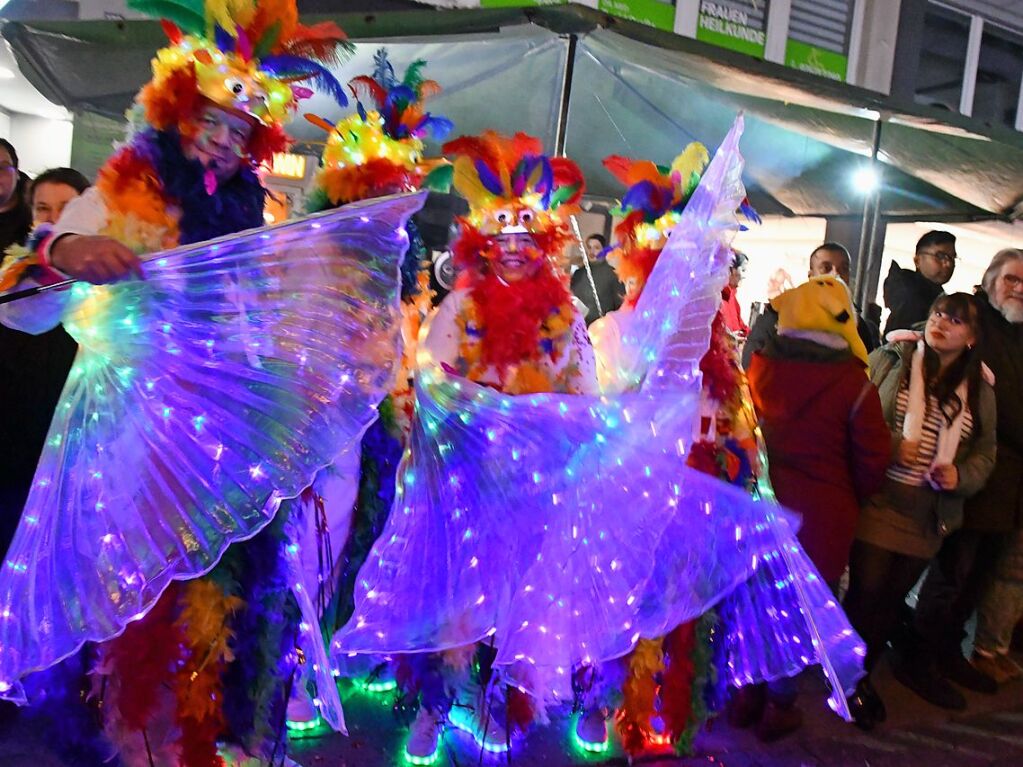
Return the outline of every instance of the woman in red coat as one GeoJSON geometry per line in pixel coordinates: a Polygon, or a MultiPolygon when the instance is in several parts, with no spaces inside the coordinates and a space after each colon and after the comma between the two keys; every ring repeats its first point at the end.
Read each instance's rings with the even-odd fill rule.
{"type": "Polygon", "coordinates": [[[771,304],[779,314],[778,333],[763,350],[754,354],[748,373],[752,396],[764,435],[770,467],[770,478],[779,502],[802,515],[801,543],[827,583],[836,587],[847,564],[861,504],[880,487],[889,461],[891,444],[877,392],[866,376],[866,351],[857,333],[855,317],[846,285],[834,276],[817,277],[776,297],[771,304]]]}
{"type": "Polygon", "coordinates": [[[733,259],[729,271],[729,281],[722,291],[722,302],[720,308],[721,315],[728,330],[744,339],[749,335],[750,329],[743,319],[741,307],[737,298],[737,289],[745,276],[746,266],[749,260],[746,255],[738,251],[733,251],[733,259]]]}

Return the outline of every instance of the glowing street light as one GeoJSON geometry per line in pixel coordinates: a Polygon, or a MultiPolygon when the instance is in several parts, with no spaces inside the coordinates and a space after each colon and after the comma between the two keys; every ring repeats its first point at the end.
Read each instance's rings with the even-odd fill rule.
{"type": "Polygon", "coordinates": [[[865,195],[872,193],[880,186],[880,175],[873,165],[863,165],[854,172],[852,178],[852,182],[855,189],[859,192],[865,195]]]}

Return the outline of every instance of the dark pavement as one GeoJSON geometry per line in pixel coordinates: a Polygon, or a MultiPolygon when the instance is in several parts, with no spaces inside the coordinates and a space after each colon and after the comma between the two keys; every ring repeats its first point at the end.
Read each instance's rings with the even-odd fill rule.
{"type": "MultiPolygon", "coordinates": [[[[883,663],[876,676],[876,685],[887,705],[890,720],[868,735],[841,721],[826,707],[823,686],[811,673],[802,677],[800,705],[807,717],[802,730],[770,746],[759,743],[750,731],[733,731],[721,718],[713,722],[696,740],[696,755],[686,758],[661,753],[642,757],[635,762],[652,767],[712,765],[716,767],[1016,767],[1023,765],[1023,682],[1008,683],[995,697],[966,692],[970,709],[954,715],[931,706],[894,681],[883,663]]],[[[303,767],[371,767],[403,764],[404,733],[390,709],[388,697],[353,690],[344,696],[350,738],[332,734],[293,742],[292,758],[303,767]]],[[[444,734],[444,750],[436,765],[455,767],[514,765],[521,767],[568,767],[572,765],[626,765],[627,761],[615,744],[605,757],[580,753],[567,741],[571,720],[565,713],[554,713],[550,726],[535,729],[526,741],[514,743],[511,755],[488,755],[482,758],[470,739],[458,731],[444,734]]],[[[28,725],[16,720],[0,727],[0,767],[63,767],[28,725]]]]}

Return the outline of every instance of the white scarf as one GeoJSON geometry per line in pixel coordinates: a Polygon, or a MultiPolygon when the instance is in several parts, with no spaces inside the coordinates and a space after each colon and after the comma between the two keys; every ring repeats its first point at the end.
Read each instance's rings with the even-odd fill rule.
{"type": "MultiPolygon", "coordinates": [[[[925,344],[922,336],[917,342],[912,358],[911,364],[908,403],[903,425],[902,433],[905,440],[919,443],[926,415],[927,398],[925,388],[923,365],[925,344]]],[[[964,379],[955,390],[962,406],[950,425],[945,418],[941,416],[935,456],[930,468],[953,463],[962,435],[963,425],[968,408],[967,403],[967,383],[964,379]]]]}

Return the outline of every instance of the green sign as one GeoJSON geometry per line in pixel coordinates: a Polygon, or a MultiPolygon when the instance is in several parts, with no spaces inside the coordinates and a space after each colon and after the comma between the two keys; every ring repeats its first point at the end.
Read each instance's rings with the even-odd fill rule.
{"type": "Polygon", "coordinates": [[[796,40],[789,39],[786,46],[785,65],[799,70],[838,81],[845,81],[848,67],[848,59],[845,55],[796,40]]]}
{"type": "Polygon", "coordinates": [[[763,0],[701,0],[696,39],[760,58],[764,56],[766,41],[767,2],[763,0]]]}
{"type": "Polygon", "coordinates": [[[673,31],[676,9],[674,3],[669,0],[598,0],[598,6],[599,10],[618,17],[634,21],[667,31],[673,31]]]}

